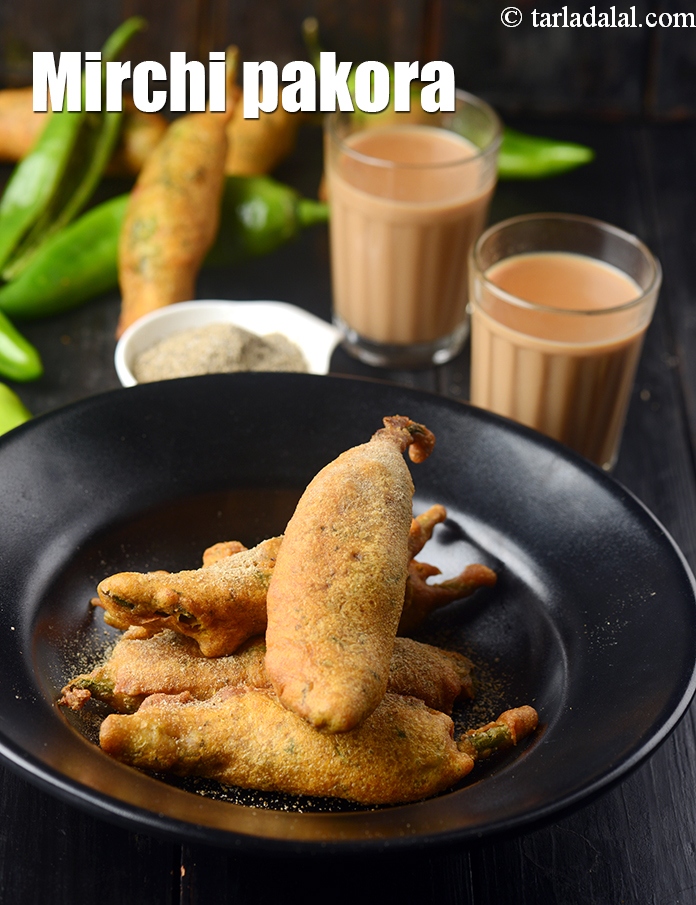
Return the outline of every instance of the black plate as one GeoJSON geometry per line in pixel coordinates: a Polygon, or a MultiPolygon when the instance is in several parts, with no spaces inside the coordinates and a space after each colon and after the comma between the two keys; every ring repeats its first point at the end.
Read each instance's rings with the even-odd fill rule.
{"type": "Polygon", "coordinates": [[[282,850],[354,850],[468,840],[524,827],[575,805],[622,777],[664,740],[684,712],[694,692],[696,641],[694,580],[672,539],[637,500],[597,469],[536,434],[459,403],[379,382],[291,375],[225,375],[147,385],[94,397],[40,418],[0,440],[0,754],[32,780],[72,802],[132,827],[210,843],[282,850]],[[534,738],[502,759],[477,769],[461,788],[419,804],[372,810],[347,809],[343,804],[249,794],[221,800],[201,785],[192,791],[147,776],[110,760],[89,739],[90,725],[69,720],[53,703],[67,677],[82,670],[110,638],[99,616],[87,604],[99,579],[117,570],[195,568],[204,546],[233,536],[249,544],[282,531],[302,488],[323,465],[380,428],[382,415],[403,413],[430,426],[438,440],[430,460],[413,468],[418,512],[435,501],[447,505],[449,517],[421,556],[452,575],[471,559],[494,565],[501,575],[497,588],[448,607],[432,620],[424,637],[467,651],[480,665],[486,688],[475,705],[458,715],[464,724],[490,718],[507,706],[530,702],[538,708],[542,725],[534,738]]]}

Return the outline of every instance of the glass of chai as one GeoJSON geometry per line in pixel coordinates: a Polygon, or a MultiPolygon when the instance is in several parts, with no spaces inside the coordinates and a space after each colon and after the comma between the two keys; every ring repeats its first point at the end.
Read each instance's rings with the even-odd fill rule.
{"type": "Polygon", "coordinates": [[[644,335],[652,317],[661,282],[661,266],[642,242],[620,229],[594,219],[564,214],[532,214],[497,223],[481,236],[472,251],[470,268],[472,332],[471,403],[518,421],[563,442],[608,471],[614,467],[644,335]]]}
{"type": "Polygon", "coordinates": [[[334,113],[326,118],[325,159],[330,210],[330,232],[334,322],[342,333],[345,350],[370,365],[397,368],[411,368],[443,363],[458,354],[468,335],[468,252],[483,228],[496,181],[501,125],[496,113],[485,102],[457,90],[455,113],[425,113],[414,96],[411,113],[334,113]]]}

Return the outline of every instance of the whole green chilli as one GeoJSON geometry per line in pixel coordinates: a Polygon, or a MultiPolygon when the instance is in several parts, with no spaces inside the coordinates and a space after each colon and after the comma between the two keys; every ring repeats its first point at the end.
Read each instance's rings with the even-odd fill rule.
{"type": "Polygon", "coordinates": [[[129,196],[121,195],[93,208],[41,244],[27,266],[18,277],[0,288],[0,311],[15,318],[31,319],[61,313],[117,286],[118,239],[129,196]]]}
{"type": "Polygon", "coordinates": [[[328,220],[329,210],[325,203],[306,198],[290,187],[268,176],[228,176],[225,181],[221,205],[220,226],[216,240],[207,257],[206,264],[216,266],[230,266],[252,257],[268,254],[276,248],[295,237],[303,228],[328,220]]]}
{"type": "MultiPolygon", "coordinates": [[[[44,242],[18,277],[0,288],[0,311],[14,318],[31,319],[61,313],[115,288],[118,282],[118,252],[119,236],[129,197],[126,193],[93,208],[44,242]]],[[[227,177],[223,196],[219,234],[206,262],[210,265],[229,266],[254,256],[265,254],[291,239],[303,228],[328,219],[328,207],[322,203],[303,198],[291,188],[267,176],[240,177],[227,177]]]]}
{"type": "Polygon", "coordinates": [[[4,314],[0,310],[0,375],[15,381],[22,382],[36,379],[42,375],[43,367],[39,353],[33,345],[21,335],[4,314]]]}
{"type": "MultiPolygon", "coordinates": [[[[88,113],[84,111],[84,79],[82,110],[73,112],[64,109],[50,116],[33,149],[14,169],[0,201],[0,269],[4,279],[11,279],[20,273],[42,241],[60,229],[82,210],[92,195],[111,157],[118,138],[121,121],[121,113],[88,113]]],[[[102,49],[103,73],[106,62],[118,56],[132,36],[144,27],[145,20],[133,16],[116,29],[102,49]]]]}
{"type": "Polygon", "coordinates": [[[498,160],[498,175],[501,180],[516,179],[538,179],[560,174],[591,162],[594,158],[594,151],[590,148],[580,144],[530,135],[505,127],[498,160]]]}
{"type": "Polygon", "coordinates": [[[32,417],[31,413],[14,391],[10,389],[7,385],[0,383],[0,435],[8,432],[21,424],[26,422],[32,417]]]}

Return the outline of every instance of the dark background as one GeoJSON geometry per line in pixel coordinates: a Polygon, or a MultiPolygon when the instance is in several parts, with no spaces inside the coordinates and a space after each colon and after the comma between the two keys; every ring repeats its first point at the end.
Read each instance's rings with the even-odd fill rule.
{"type": "MultiPolygon", "coordinates": [[[[206,60],[208,52],[235,42],[246,60],[273,59],[279,64],[306,57],[301,35],[301,21],[310,14],[319,18],[324,46],[337,52],[339,60],[379,59],[383,61],[445,59],[455,66],[458,86],[484,96],[504,114],[568,115],[609,119],[644,117],[675,120],[696,115],[696,28],[533,28],[531,11],[552,12],[562,9],[560,1],[514,0],[523,13],[523,23],[517,28],[505,28],[499,19],[507,0],[188,0],[4,0],[0,6],[0,87],[30,85],[32,51],[97,50],[112,29],[130,14],[146,16],[151,28],[131,43],[127,58],[135,62],[151,58],[167,64],[170,50],[185,50],[190,57],[206,60]]],[[[696,13],[696,5],[688,0],[616,0],[616,14],[635,8],[638,23],[649,13],[696,13]]],[[[568,11],[587,12],[592,4],[569,1],[568,11]]],[[[594,4],[598,12],[610,10],[612,3],[602,0],[594,4]]]]}

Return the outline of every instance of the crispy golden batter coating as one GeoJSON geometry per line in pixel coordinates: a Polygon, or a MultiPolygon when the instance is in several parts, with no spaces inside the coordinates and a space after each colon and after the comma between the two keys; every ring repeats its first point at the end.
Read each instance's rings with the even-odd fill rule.
{"type": "Polygon", "coordinates": [[[225,541],[217,543],[205,550],[202,558],[203,566],[207,566],[240,552],[245,552],[248,548],[239,541],[233,540],[231,541],[225,541]]]}
{"type": "Polygon", "coordinates": [[[128,631],[101,666],[67,684],[58,703],[77,711],[92,697],[117,709],[100,726],[100,744],[106,753],[139,769],[205,777],[243,788],[350,800],[365,805],[387,805],[418,801],[451,788],[470,772],[477,760],[514,745],[537,727],[537,711],[527,706],[503,713],[498,719],[455,740],[450,712],[456,699],[473,696],[472,664],[465,656],[396,636],[397,630],[414,628],[436,607],[495,583],[496,575],[483,565],[468,566],[458,577],[433,586],[426,583],[440,569],[414,560],[447,512],[438,505],[412,520],[413,483],[402,453],[419,463],[429,455],[436,440],[426,427],[396,415],[366,443],[345,452],[316,475],[301,498],[283,536],[267,540],[250,550],[236,540],[218,543],[204,551],[202,568],[181,572],[119,573],[99,584],[96,604],[106,609],[105,622],[128,631]]]}
{"type": "MultiPolygon", "coordinates": [[[[145,701],[137,713],[130,715],[111,714],[102,724],[100,738],[102,749],[117,759],[144,770],[205,777],[240,787],[297,794],[347,799],[367,805],[392,804],[421,800],[452,787],[470,772],[479,754],[475,732],[466,735],[466,751],[454,740],[452,719],[415,699],[387,693],[375,711],[357,729],[337,735],[317,731],[296,714],[283,707],[270,689],[227,688],[205,701],[193,701],[185,694],[177,696],[155,695],[145,701]]],[[[537,724],[528,713],[520,720],[512,710],[485,729],[482,748],[487,752],[516,743],[537,724]]]]}
{"type": "Polygon", "coordinates": [[[387,691],[420,699],[429,707],[450,715],[455,702],[463,698],[473,698],[475,691],[473,675],[474,665],[468,658],[457,652],[446,650],[407,638],[395,638],[390,668],[387,691]]]}
{"type": "Polygon", "coordinates": [[[482,760],[513,746],[533,732],[538,726],[538,715],[535,709],[527,704],[522,706],[503,712],[496,720],[478,728],[466,732],[464,736],[459,739],[457,744],[460,750],[470,754],[475,759],[482,760]]]}
{"type": "Polygon", "coordinates": [[[447,511],[445,507],[436,503],[427,510],[419,515],[413,518],[410,526],[408,542],[409,557],[413,558],[419,553],[430,539],[437,524],[444,522],[447,516],[447,511]]]}
{"type": "MultiPolygon", "coordinates": [[[[265,541],[250,551],[238,541],[220,542],[205,550],[203,556],[204,567],[218,565],[209,572],[205,569],[181,572],[119,573],[104,580],[99,586],[99,596],[93,603],[106,609],[106,623],[123,630],[137,624],[153,634],[166,627],[197,640],[208,657],[232,654],[242,642],[266,629],[266,594],[275,562],[275,555],[283,536],[265,541]],[[221,580],[233,591],[234,603],[228,603],[224,593],[219,606],[212,606],[219,593],[221,580]],[[216,621],[206,618],[203,632],[199,627],[198,614],[213,612],[216,621]],[[234,558],[225,567],[219,564],[234,558]],[[239,553],[250,554],[236,559],[239,553]]],[[[481,586],[495,584],[495,573],[483,565],[468,566],[461,575],[439,584],[427,584],[425,578],[440,573],[436,567],[410,560],[403,608],[397,634],[409,634],[416,630],[433,610],[453,601],[468,596],[481,586]]],[[[446,508],[435,505],[412,520],[408,544],[411,557],[419,552],[432,535],[434,527],[446,518],[446,508]]]]}
{"type": "Polygon", "coordinates": [[[451,719],[413,699],[388,694],[379,708],[357,729],[337,736],[319,732],[282,705],[271,690],[228,688],[205,702],[187,701],[185,697],[153,696],[134,715],[109,715],[101,726],[100,744],[107,753],[133,766],[152,771],[168,771],[180,775],[200,775],[239,787],[316,796],[344,798],[365,804],[390,804],[427,798],[455,784],[473,768],[474,758],[456,747],[451,719]]]}
{"type": "Polygon", "coordinates": [[[404,606],[399,625],[398,633],[407,635],[416,630],[433,611],[449,603],[469,596],[482,587],[490,587],[495,585],[497,581],[496,573],[483,564],[472,564],[466,567],[459,576],[437,584],[428,584],[427,579],[441,572],[435,566],[412,559],[408,565],[408,576],[404,606]]]}
{"type": "Polygon", "coordinates": [[[132,625],[144,626],[152,635],[166,627],[195,639],[204,655],[214,657],[232,652],[249,638],[264,632],[266,625],[266,597],[268,582],[282,538],[272,538],[251,549],[228,556],[203,568],[175,573],[158,572],[150,573],[125,572],[107,578],[98,585],[98,604],[106,610],[105,622],[117,628],[125,629],[132,625]]]}
{"type": "Polygon", "coordinates": [[[428,455],[435,440],[427,429],[401,416],[384,419],[385,426],[366,443],[348,450],[320,471],[305,490],[287,527],[268,588],[267,603],[268,618],[266,668],[281,702],[317,728],[336,733],[353,729],[377,707],[386,690],[393,646],[403,606],[409,556],[408,544],[412,518],[413,481],[402,454],[408,448],[413,459],[420,461],[428,455]]]}
{"type": "MultiPolygon", "coordinates": [[[[174,121],[146,160],[130,195],[119,241],[119,281],[122,303],[117,335],[145,314],[173,303],[195,298],[195,284],[199,269],[217,234],[228,144],[226,129],[235,109],[231,102],[225,113],[190,113],[174,121]]],[[[236,53],[235,61],[230,68],[236,70],[236,53]]]]}
{"type": "MultiPolygon", "coordinates": [[[[445,520],[447,516],[446,507],[436,503],[424,512],[412,518],[409,534],[409,555],[414,558],[423,548],[432,535],[434,528],[445,520]]],[[[244,544],[237,540],[219,542],[206,549],[203,554],[203,566],[208,565],[230,556],[248,549],[244,544]]]]}
{"type": "MultiPolygon", "coordinates": [[[[153,637],[133,637],[130,632],[119,641],[106,661],[89,674],[76,677],[63,689],[60,704],[79,711],[91,697],[104,701],[120,713],[134,712],[150,694],[177,694],[187,691],[196,699],[206,699],[227,685],[248,685],[254,687],[268,687],[270,683],[264,667],[265,643],[262,638],[252,639],[232,655],[215,658],[204,657],[195,641],[167,629],[153,637]]],[[[456,699],[473,696],[472,662],[462,655],[408,639],[397,639],[392,658],[388,687],[390,691],[419,698],[432,708],[450,713],[456,699]]]]}
{"type": "Polygon", "coordinates": [[[207,657],[202,654],[197,643],[192,639],[169,630],[165,630],[151,637],[137,638],[128,633],[119,640],[107,660],[89,674],[76,677],[63,690],[59,703],[77,711],[92,697],[105,702],[120,713],[134,712],[148,696],[158,693],[175,695],[188,690],[194,698],[202,699],[212,696],[215,692],[228,685],[268,686],[269,682],[264,667],[265,643],[262,636],[249,640],[232,655],[221,657],[207,657]]]}

